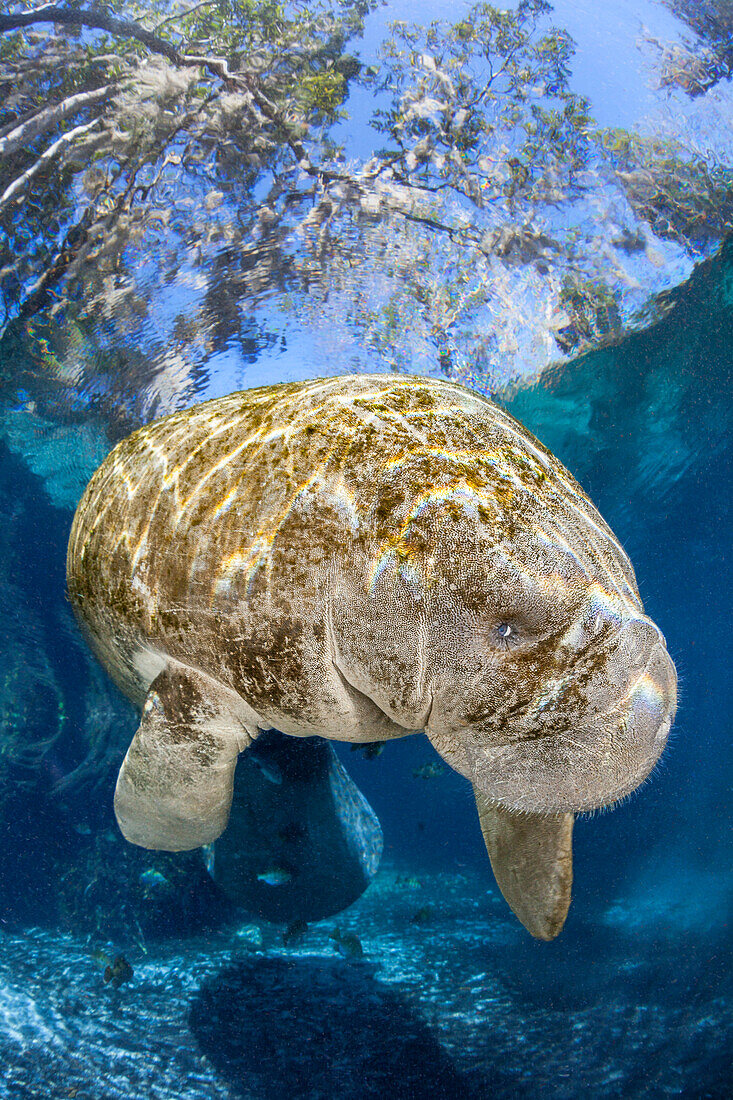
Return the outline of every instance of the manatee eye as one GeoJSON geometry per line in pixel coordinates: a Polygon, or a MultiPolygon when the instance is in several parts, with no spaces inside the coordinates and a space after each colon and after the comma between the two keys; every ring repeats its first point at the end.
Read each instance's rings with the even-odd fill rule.
{"type": "Polygon", "coordinates": [[[508,649],[509,645],[509,638],[515,633],[509,623],[503,622],[497,625],[496,630],[497,635],[506,646],[508,649]]]}

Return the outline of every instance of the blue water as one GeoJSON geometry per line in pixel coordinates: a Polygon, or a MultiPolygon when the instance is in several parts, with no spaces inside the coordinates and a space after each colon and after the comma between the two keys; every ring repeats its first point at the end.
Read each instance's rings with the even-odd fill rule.
{"type": "MultiPolygon", "coordinates": [[[[574,900],[566,928],[554,944],[534,943],[512,918],[492,882],[469,790],[450,770],[424,779],[413,772],[436,758],[423,737],[392,744],[374,761],[344,750],[341,758],[378,813],[385,834],[385,857],[377,879],[357,904],[285,947],[281,928],[225,906],[192,857],[156,857],[124,844],[115,829],[110,806],[116,768],[135,724],[134,715],[97,672],[72,626],[64,597],[63,560],[71,511],[51,505],[43,484],[17,453],[4,449],[0,486],[6,524],[3,583],[4,645],[21,646],[28,691],[16,690],[27,739],[42,737],[51,708],[38,686],[50,682],[63,699],[64,721],[56,742],[34,763],[4,768],[0,815],[3,951],[0,960],[0,1031],[8,1097],[77,1095],[81,1097],[478,1096],[659,1096],[722,1097],[729,1094],[731,667],[728,584],[733,253],[727,249],[678,292],[670,315],[653,329],[556,371],[543,383],[501,397],[578,474],[632,555],[648,611],[660,623],[681,675],[680,709],[670,747],[646,786],[617,810],[580,820],[576,831],[574,900]],[[128,957],[135,977],[117,991],[103,983],[99,947],[128,957]],[[152,864],[174,883],[169,896],[145,898],[139,876],[152,864]],[[342,958],[329,937],[336,926],[360,936],[364,958],[342,958]]],[[[11,723],[5,695],[5,737],[11,723]]]]}
{"type": "MultiPolygon", "coordinates": [[[[0,421],[0,1097],[153,1100],[456,1098],[692,1097],[720,1100],[731,1095],[732,764],[731,513],[733,393],[733,242],[679,267],[655,322],[573,359],[559,356],[545,370],[514,379],[463,374],[521,420],[575,474],[631,556],[647,612],[662,629],[680,678],[680,706],[668,748],[648,782],[621,806],[577,820],[573,901],[564,931],[552,944],[533,941],[508,910],[492,879],[469,785],[445,767],[422,735],[395,742],[373,759],[338,745],[340,759],[375,811],[385,836],[378,876],[353,906],[294,935],[227,900],[211,880],[200,852],[175,856],[144,852],[122,840],[111,808],[116,774],[138,719],[85,648],[65,595],[65,552],[73,510],[86,481],[114,441],[167,401],[157,363],[108,371],[98,342],[78,353],[86,368],[58,402],[46,388],[40,347],[49,318],[40,318],[38,344],[0,343],[4,382],[0,421]],[[105,969],[122,954],[134,972],[119,988],[104,979],[105,969]],[[362,956],[338,949],[348,935],[359,937],[362,956]]],[[[253,316],[248,350],[221,352],[171,394],[176,405],[246,386],[335,371],[319,326],[296,323],[275,298],[253,316]]],[[[580,81],[593,82],[594,28],[584,6],[562,4],[557,18],[576,19],[580,81]]],[[[628,61],[636,16],[621,4],[614,49],[628,61]]],[[[617,104],[627,123],[654,110],[626,84],[617,104]]],[[[646,5],[655,35],[669,31],[674,16],[652,1],[646,5]]],[[[607,61],[594,93],[610,96],[620,68],[607,61]]],[[[127,349],[156,343],[147,328],[130,334],[127,349]]],[[[383,23],[370,26],[364,51],[374,50],[383,23]]],[[[381,367],[369,347],[360,365],[381,367]]]]}

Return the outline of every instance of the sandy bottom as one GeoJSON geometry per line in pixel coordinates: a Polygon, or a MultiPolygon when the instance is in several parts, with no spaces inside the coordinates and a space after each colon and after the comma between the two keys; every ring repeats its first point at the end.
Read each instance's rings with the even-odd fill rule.
{"type": "Polygon", "coordinates": [[[177,1100],[181,1098],[284,1100],[375,1097],[435,1100],[469,1097],[730,1097],[730,941],[726,925],[708,916],[704,924],[691,919],[688,905],[678,915],[652,903],[644,913],[633,899],[617,899],[595,926],[570,924],[557,942],[536,944],[512,919],[500,898],[469,875],[408,876],[386,868],[362,899],[340,917],[311,926],[297,939],[283,946],[281,928],[244,920],[240,927],[202,939],[153,944],[134,941],[104,947],[111,957],[122,951],[134,969],[133,979],[116,990],[103,981],[104,964],[91,943],[34,929],[0,932],[0,1096],[18,1100],[33,1097],[85,1100],[177,1100]],[[342,939],[358,935],[364,957],[342,956],[331,935],[338,926],[342,939]]]}

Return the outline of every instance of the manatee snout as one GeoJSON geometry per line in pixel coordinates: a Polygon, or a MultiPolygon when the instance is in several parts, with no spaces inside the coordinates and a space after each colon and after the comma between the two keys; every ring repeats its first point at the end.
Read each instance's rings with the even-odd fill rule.
{"type": "MultiPolygon", "coordinates": [[[[635,615],[623,621],[594,679],[603,688],[611,688],[607,706],[565,736],[565,745],[574,750],[573,740],[578,742],[577,757],[571,755],[566,766],[567,781],[565,788],[557,781],[557,798],[552,809],[575,812],[607,806],[628,795],[644,781],[653,769],[665,747],[677,706],[677,676],[662,634],[650,619],[635,615]]],[[[593,684],[591,680],[589,703],[593,702],[593,684]]]]}
{"type": "Polygon", "coordinates": [[[571,663],[563,677],[543,683],[520,729],[506,728],[502,745],[480,745],[474,737],[465,749],[473,784],[495,803],[511,811],[552,814],[588,811],[610,805],[632,792],[648,777],[664,749],[677,708],[676,671],[660,632],[647,617],[635,616],[624,620],[611,638],[604,638],[590,658],[579,658],[575,669],[571,663]],[[579,716],[578,699],[584,704],[579,716]]]}
{"type": "Polygon", "coordinates": [[[658,636],[650,648],[642,671],[633,682],[627,696],[630,728],[634,740],[639,746],[639,751],[646,754],[650,762],[646,775],[656,762],[665,746],[677,706],[677,679],[675,667],[668,653],[662,635],[658,636]]]}

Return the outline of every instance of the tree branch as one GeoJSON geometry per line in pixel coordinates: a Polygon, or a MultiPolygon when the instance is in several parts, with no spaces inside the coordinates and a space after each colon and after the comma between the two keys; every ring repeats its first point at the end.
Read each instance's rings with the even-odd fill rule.
{"type": "Polygon", "coordinates": [[[0,15],[0,33],[16,30],[41,22],[49,22],[69,26],[84,26],[105,31],[114,35],[138,41],[152,52],[162,55],[177,66],[202,66],[231,87],[249,93],[258,108],[267,119],[285,131],[287,143],[293,153],[309,174],[318,176],[319,172],[312,164],[301,141],[293,134],[292,129],[278,109],[261,90],[253,73],[238,74],[230,73],[226,58],[181,53],[174,45],[142,27],[139,23],[129,20],[123,20],[101,11],[73,10],[50,3],[34,10],[10,15],[0,15]]]}
{"type": "Polygon", "coordinates": [[[74,95],[34,115],[28,120],[13,129],[4,137],[0,139],[0,157],[8,156],[54,127],[65,118],[105,98],[114,85],[110,84],[94,90],[74,95]]]}
{"type": "MultiPolygon", "coordinates": [[[[31,288],[17,311],[16,321],[21,322],[39,309],[51,292],[51,286],[61,278],[88,247],[92,230],[104,234],[110,232],[115,220],[124,209],[136,187],[137,174],[145,165],[152,162],[172,139],[188,125],[217,96],[213,91],[202,103],[184,116],[170,132],[162,136],[154,146],[138,158],[138,163],[130,170],[126,188],[117,196],[111,209],[100,220],[94,203],[90,203],[78,222],[69,229],[62,245],[49,265],[31,288]]],[[[115,178],[119,179],[124,172],[120,167],[115,178]]]]}
{"type": "Polygon", "coordinates": [[[178,21],[188,17],[198,11],[207,7],[213,6],[218,0],[200,0],[202,1],[189,9],[180,11],[168,17],[157,24],[154,29],[155,34],[164,26],[172,22],[178,21]]]}
{"type": "Polygon", "coordinates": [[[161,55],[177,66],[202,66],[227,83],[236,83],[236,77],[229,72],[226,59],[222,58],[183,54],[174,45],[132,20],[123,20],[102,11],[70,9],[49,3],[38,9],[9,15],[0,15],[0,34],[40,23],[53,23],[59,25],[103,30],[115,36],[138,41],[153,53],[161,55]]]}
{"type": "Polygon", "coordinates": [[[135,39],[152,51],[166,57],[175,64],[179,63],[180,54],[174,45],[148,31],[139,24],[130,20],[123,20],[102,11],[75,10],[52,4],[48,4],[38,9],[7,15],[0,15],[0,33],[21,29],[39,23],[52,23],[69,26],[82,26],[106,31],[119,37],[135,39]]]}
{"type": "Polygon", "coordinates": [[[64,134],[46,150],[39,157],[29,169],[11,183],[0,198],[0,213],[26,189],[33,177],[47,165],[58,152],[84,134],[88,132],[99,124],[99,120],[95,119],[91,122],[78,126],[64,134]]]}

